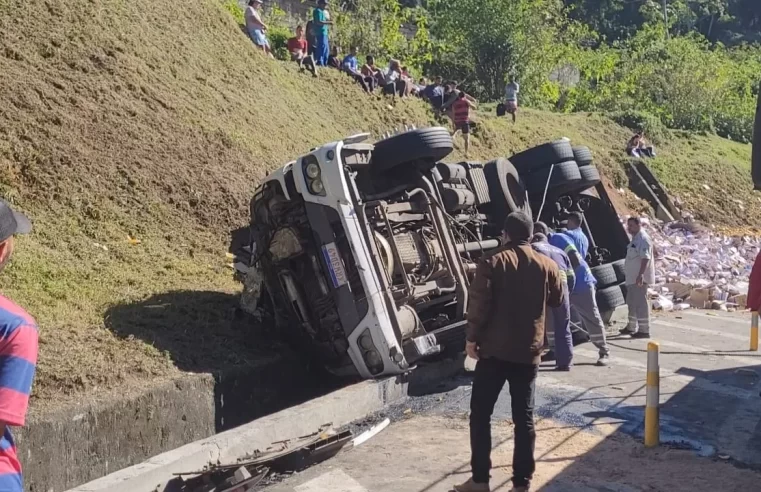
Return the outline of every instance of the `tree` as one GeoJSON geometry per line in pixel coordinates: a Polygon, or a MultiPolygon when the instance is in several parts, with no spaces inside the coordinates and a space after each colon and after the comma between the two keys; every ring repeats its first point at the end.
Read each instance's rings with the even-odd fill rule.
{"type": "MultiPolygon", "coordinates": [[[[541,92],[549,82],[547,76],[560,58],[559,53],[565,49],[562,42],[564,33],[560,26],[568,25],[561,0],[429,0],[428,7],[432,17],[432,35],[441,42],[438,56],[469,70],[468,82],[477,85],[483,93],[482,97],[496,99],[502,95],[506,79],[511,75],[517,76],[525,88],[523,95],[531,98],[541,92]]],[[[535,102],[540,103],[542,98],[536,97],[535,102]]]]}

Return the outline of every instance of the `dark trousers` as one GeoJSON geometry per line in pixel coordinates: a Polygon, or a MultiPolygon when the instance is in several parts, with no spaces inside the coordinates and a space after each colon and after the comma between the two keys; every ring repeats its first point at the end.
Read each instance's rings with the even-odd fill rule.
{"type": "Polygon", "coordinates": [[[534,454],[536,437],[533,415],[535,391],[535,382],[539,366],[513,363],[490,358],[479,360],[476,366],[471,399],[470,434],[472,456],[471,461],[473,480],[478,483],[488,483],[490,478],[491,462],[490,456],[492,447],[491,432],[491,418],[495,404],[506,381],[509,386],[514,427],[513,485],[517,487],[528,486],[535,470],[534,454]]]}
{"type": "Polygon", "coordinates": [[[375,79],[372,77],[365,77],[360,74],[356,74],[350,73],[348,74],[362,87],[364,91],[369,93],[374,91],[375,87],[375,79]]]}

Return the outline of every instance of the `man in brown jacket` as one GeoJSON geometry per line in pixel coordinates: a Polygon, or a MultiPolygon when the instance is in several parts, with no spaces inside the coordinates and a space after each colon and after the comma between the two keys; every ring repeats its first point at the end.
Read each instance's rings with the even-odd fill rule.
{"type": "Polygon", "coordinates": [[[496,402],[505,383],[509,384],[515,432],[513,463],[513,492],[528,491],[535,468],[534,453],[536,437],[533,416],[535,382],[544,342],[545,306],[558,307],[562,304],[563,285],[557,266],[552,260],[534,251],[529,243],[533,230],[532,218],[521,212],[509,214],[504,226],[504,239],[506,246],[480,262],[470,292],[466,352],[477,361],[472,391],[470,425],[472,479],[453,488],[458,492],[488,492],[491,466],[491,417],[496,402]]]}

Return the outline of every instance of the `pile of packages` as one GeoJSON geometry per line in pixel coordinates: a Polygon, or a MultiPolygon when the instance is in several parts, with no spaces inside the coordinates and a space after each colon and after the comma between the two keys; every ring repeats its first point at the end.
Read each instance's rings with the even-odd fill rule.
{"type": "Polygon", "coordinates": [[[731,311],[745,308],[747,297],[749,276],[756,257],[759,252],[759,238],[749,237],[730,237],[715,233],[692,222],[657,223],[651,220],[646,226],[653,240],[656,258],[656,282],[651,291],[654,309],[675,310],[693,308],[727,310],[731,311]]]}

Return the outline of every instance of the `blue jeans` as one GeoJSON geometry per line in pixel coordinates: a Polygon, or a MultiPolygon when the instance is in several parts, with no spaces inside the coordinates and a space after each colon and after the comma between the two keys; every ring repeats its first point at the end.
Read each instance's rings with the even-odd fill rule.
{"type": "Polygon", "coordinates": [[[317,34],[317,42],[315,50],[315,63],[319,66],[326,66],[328,61],[329,55],[329,38],[327,33],[325,34],[317,34]]]}
{"type": "Polygon", "coordinates": [[[555,354],[556,365],[559,367],[570,367],[573,356],[573,345],[570,327],[570,305],[567,287],[563,297],[563,304],[558,307],[548,307],[546,314],[546,335],[555,354]]]}

